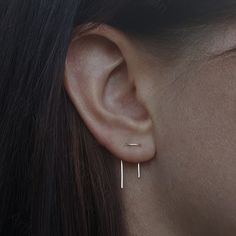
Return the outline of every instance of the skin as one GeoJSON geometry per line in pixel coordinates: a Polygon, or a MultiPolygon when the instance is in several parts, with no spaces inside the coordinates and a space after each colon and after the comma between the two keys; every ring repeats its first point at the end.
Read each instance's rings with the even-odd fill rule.
{"type": "Polygon", "coordinates": [[[231,236],[236,235],[236,144],[236,125],[235,121],[236,109],[236,54],[233,49],[236,45],[236,21],[225,24],[219,23],[197,29],[182,42],[183,46],[170,49],[157,44],[155,54],[148,48],[147,44],[129,36],[111,27],[104,25],[88,32],[82,36],[77,31],[68,51],[65,75],[65,88],[79,113],[99,143],[107,148],[115,158],[117,169],[117,185],[120,185],[120,160],[124,160],[125,170],[125,179],[122,194],[129,235],[146,236],[154,236],[158,235],[167,236],[231,236]],[[142,147],[125,147],[124,142],[135,143],[141,143],[142,147]],[[141,162],[141,179],[137,179],[137,162],[141,162]]]}

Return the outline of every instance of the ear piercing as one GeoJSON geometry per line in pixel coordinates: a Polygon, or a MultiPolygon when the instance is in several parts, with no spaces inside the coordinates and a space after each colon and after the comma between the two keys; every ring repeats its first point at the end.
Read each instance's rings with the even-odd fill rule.
{"type": "MultiPolygon", "coordinates": [[[[123,189],[124,185],[124,173],[123,160],[121,160],[121,173],[120,171],[121,175],[121,189],[123,189]]],[[[137,170],[137,177],[140,178],[141,178],[141,167],[140,163],[138,163],[137,170]]],[[[127,146],[136,147],[141,147],[141,144],[131,143],[130,144],[126,143],[125,145],[127,146]]]]}

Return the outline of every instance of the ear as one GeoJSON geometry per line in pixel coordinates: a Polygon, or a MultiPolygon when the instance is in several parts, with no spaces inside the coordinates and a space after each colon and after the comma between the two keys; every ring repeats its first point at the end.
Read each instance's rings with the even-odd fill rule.
{"type": "Polygon", "coordinates": [[[82,34],[76,32],[70,44],[67,55],[65,69],[65,88],[74,105],[82,118],[99,143],[104,146],[116,157],[125,161],[134,163],[147,161],[151,159],[155,156],[155,143],[153,135],[153,125],[152,120],[141,97],[142,83],[138,83],[141,79],[142,64],[137,62],[139,61],[137,50],[125,34],[107,25],[101,25],[82,34]],[[124,145],[127,143],[134,143],[141,144],[141,147],[131,147],[124,145]],[[139,85],[137,92],[137,84],[139,85]]]}

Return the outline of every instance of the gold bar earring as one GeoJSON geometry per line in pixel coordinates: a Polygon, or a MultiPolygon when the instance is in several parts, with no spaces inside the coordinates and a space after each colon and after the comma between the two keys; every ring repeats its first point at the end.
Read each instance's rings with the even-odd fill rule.
{"type": "MultiPolygon", "coordinates": [[[[124,187],[124,169],[123,160],[121,160],[121,189],[125,188],[124,187]]],[[[142,164],[138,163],[137,173],[137,177],[140,178],[141,178],[141,165],[142,164]]],[[[130,144],[126,143],[126,146],[137,147],[141,147],[141,144],[132,143],[130,144]]]]}

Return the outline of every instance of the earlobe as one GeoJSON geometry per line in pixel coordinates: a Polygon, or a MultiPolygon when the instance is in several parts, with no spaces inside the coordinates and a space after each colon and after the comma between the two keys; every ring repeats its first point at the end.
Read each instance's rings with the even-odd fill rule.
{"type": "Polygon", "coordinates": [[[116,157],[126,161],[136,163],[146,161],[152,159],[155,154],[155,145],[152,127],[152,122],[147,111],[136,95],[136,89],[134,79],[135,73],[129,66],[128,60],[132,59],[127,58],[120,48],[124,48],[126,44],[125,38],[118,36],[122,46],[118,45],[110,37],[117,33],[116,30],[110,32],[111,28],[99,32],[94,31],[77,38],[71,42],[67,55],[65,69],[65,87],[68,94],[82,118],[99,143],[107,148],[116,157]],[[142,149],[132,149],[125,144],[135,142],[142,144],[142,149]]]}

